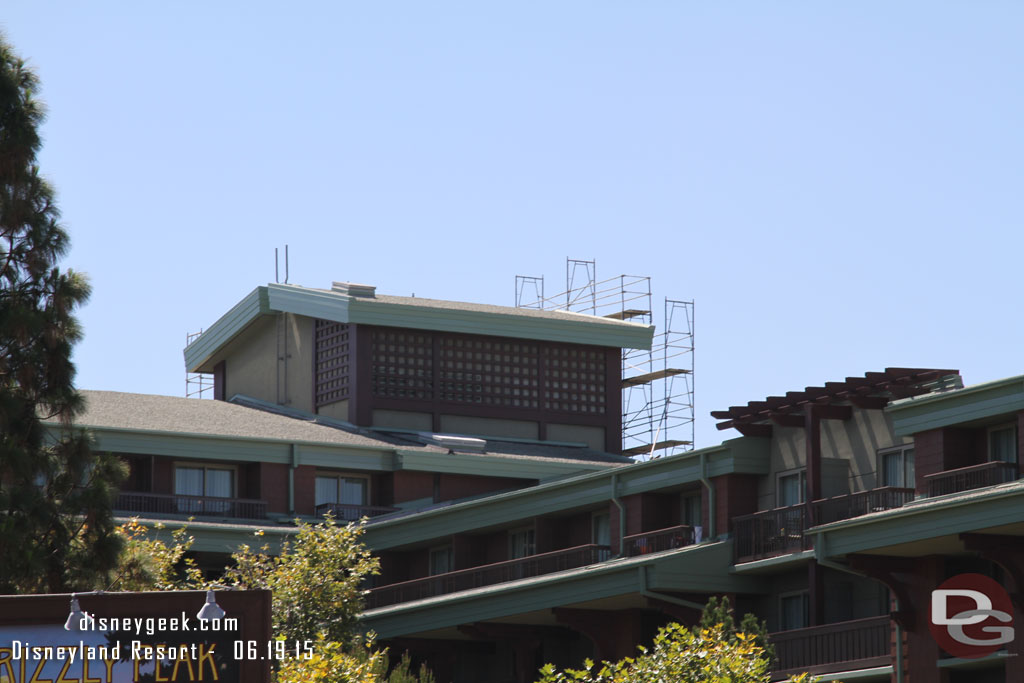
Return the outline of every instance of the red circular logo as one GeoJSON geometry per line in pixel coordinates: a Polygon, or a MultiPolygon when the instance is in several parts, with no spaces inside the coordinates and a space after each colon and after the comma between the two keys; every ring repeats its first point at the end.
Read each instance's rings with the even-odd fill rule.
{"type": "Polygon", "coordinates": [[[957,575],[947,580],[932,592],[929,613],[929,628],[934,638],[942,649],[955,657],[968,658],[979,658],[997,651],[1014,639],[1013,616],[1013,606],[1008,593],[999,583],[983,575],[971,573],[957,575]]]}

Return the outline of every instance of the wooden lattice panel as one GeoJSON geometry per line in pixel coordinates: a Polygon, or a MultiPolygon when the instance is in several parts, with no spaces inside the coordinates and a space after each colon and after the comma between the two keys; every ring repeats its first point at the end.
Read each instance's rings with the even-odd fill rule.
{"type": "Polygon", "coordinates": [[[439,335],[439,399],[444,402],[476,404],[497,407],[535,409],[539,408],[539,345],[517,341],[505,341],[461,335],[439,335]]]}
{"type": "Polygon", "coordinates": [[[375,330],[372,334],[372,391],[374,396],[393,399],[433,400],[433,342],[431,334],[414,331],[393,331],[375,330]]]}
{"type": "Polygon", "coordinates": [[[600,351],[562,345],[550,345],[544,347],[545,373],[543,404],[544,410],[596,415],[605,415],[605,396],[604,357],[600,351]]]}
{"type": "Polygon", "coordinates": [[[314,339],[315,353],[315,402],[317,407],[344,400],[349,399],[350,365],[350,332],[348,324],[317,319],[315,323],[314,339]]]}

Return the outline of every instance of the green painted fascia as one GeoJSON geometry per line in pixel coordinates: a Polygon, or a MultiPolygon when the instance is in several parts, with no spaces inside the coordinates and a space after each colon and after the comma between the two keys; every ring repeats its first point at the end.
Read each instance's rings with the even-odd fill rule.
{"type": "Polygon", "coordinates": [[[538,459],[512,458],[493,455],[473,455],[453,453],[411,451],[397,449],[396,468],[404,470],[529,479],[543,479],[622,466],[612,463],[549,461],[538,459]]]}
{"type": "Polygon", "coordinates": [[[619,496],[645,492],[700,481],[702,455],[707,461],[708,476],[736,473],[765,474],[768,457],[768,439],[756,439],[754,444],[746,443],[746,436],[713,447],[540,484],[536,486],[427,511],[412,516],[374,522],[367,526],[365,539],[368,546],[376,550],[400,547],[454,534],[500,526],[542,515],[609,502],[612,496],[611,484],[612,476],[616,476],[619,496]],[[733,448],[742,454],[739,463],[733,460],[733,448]],[[762,450],[761,462],[753,457],[758,448],[762,450]]]}
{"type": "Polygon", "coordinates": [[[817,535],[816,545],[829,556],[840,556],[885,547],[1005,525],[1024,522],[1024,486],[1014,486],[1009,488],[995,488],[986,495],[978,495],[965,498],[936,499],[917,506],[912,504],[901,508],[809,529],[804,533],[817,535]]]}
{"type": "Polygon", "coordinates": [[[86,427],[93,436],[96,449],[116,453],[165,456],[192,459],[250,462],[291,463],[291,447],[296,444],[302,464],[379,471],[391,471],[395,468],[393,452],[388,448],[315,444],[259,438],[219,437],[202,434],[188,434],[172,432],[86,427]]]}
{"type": "Polygon", "coordinates": [[[350,322],[366,324],[471,334],[531,339],[622,348],[651,349],[654,331],[653,326],[581,316],[580,321],[531,317],[522,315],[443,308],[431,308],[391,303],[376,302],[371,299],[351,298],[349,306],[350,322]]]}
{"type": "Polygon", "coordinates": [[[933,429],[1024,410],[1024,376],[1017,376],[946,392],[941,392],[902,400],[892,403],[885,409],[892,419],[896,436],[905,436],[933,429]]]}
{"type": "Polygon", "coordinates": [[[184,350],[185,364],[188,372],[197,372],[204,363],[260,315],[270,311],[266,287],[257,287],[206,330],[184,350]]]}
{"type": "Polygon", "coordinates": [[[169,541],[173,532],[180,528],[185,528],[188,536],[194,538],[190,551],[201,552],[234,553],[242,543],[257,548],[266,544],[273,555],[280,552],[282,542],[298,532],[297,527],[281,527],[268,520],[266,526],[253,525],[249,526],[169,519],[156,519],[118,516],[115,520],[119,523],[125,523],[134,519],[150,529],[149,537],[169,541]],[[262,531],[262,535],[256,535],[256,531],[262,531]],[[158,530],[157,525],[164,527],[158,530]]]}
{"type": "Polygon", "coordinates": [[[609,561],[582,569],[556,573],[523,581],[506,583],[411,603],[390,606],[365,612],[361,617],[363,625],[374,630],[382,638],[389,638],[473,622],[499,618],[599,599],[639,593],[641,588],[640,573],[644,567],[654,567],[653,575],[657,576],[660,565],[670,566],[673,579],[692,573],[694,581],[671,584],[675,590],[744,592],[755,584],[760,588],[760,583],[728,575],[726,560],[731,558],[731,549],[726,542],[697,546],[670,553],[609,561]],[[711,576],[716,567],[720,576],[711,576]]]}
{"type": "Polygon", "coordinates": [[[663,560],[652,565],[653,571],[648,575],[649,588],[656,591],[696,592],[701,593],[738,593],[755,594],[768,592],[765,580],[757,577],[735,575],[728,571],[733,562],[733,544],[730,540],[695,546],[701,550],[699,563],[694,561],[692,553],[671,553],[663,560]]]}
{"type": "Polygon", "coordinates": [[[342,323],[359,322],[352,317],[351,297],[338,293],[306,288],[293,285],[267,284],[267,288],[270,311],[279,311],[312,318],[317,318],[342,323]]]}

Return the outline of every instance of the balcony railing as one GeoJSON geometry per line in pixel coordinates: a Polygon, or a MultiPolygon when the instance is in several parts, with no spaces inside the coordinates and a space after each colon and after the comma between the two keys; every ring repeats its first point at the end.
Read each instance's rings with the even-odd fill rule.
{"type": "Polygon", "coordinates": [[[267,515],[267,502],[262,500],[223,498],[219,497],[129,492],[123,492],[118,495],[113,507],[116,512],[124,512],[136,514],[150,514],[229,518],[238,519],[265,519],[267,515]]]}
{"type": "Polygon", "coordinates": [[[388,585],[371,590],[366,598],[367,609],[416,600],[496,584],[573,569],[608,560],[611,554],[609,546],[590,544],[497,563],[388,585]]]}
{"type": "Polygon", "coordinates": [[[768,637],[774,646],[777,659],[774,677],[807,671],[813,674],[819,674],[889,665],[891,658],[891,641],[889,615],[868,618],[774,633],[768,637]]]}
{"type": "Polygon", "coordinates": [[[399,508],[376,506],[360,505],[336,503],[326,503],[316,506],[315,511],[317,517],[323,517],[326,513],[331,512],[336,520],[348,522],[351,521],[357,521],[363,517],[373,517],[399,511],[399,508]]]}
{"type": "Polygon", "coordinates": [[[692,527],[683,525],[627,536],[622,539],[623,552],[627,557],[679,548],[694,544],[694,532],[692,527]]]}
{"type": "Polygon", "coordinates": [[[937,473],[924,476],[927,486],[928,496],[931,497],[961,492],[1018,480],[1018,467],[1016,463],[997,461],[992,461],[985,463],[937,473]]]}
{"type": "Polygon", "coordinates": [[[859,492],[816,501],[812,504],[815,525],[825,524],[861,516],[873,512],[901,507],[914,499],[915,492],[913,488],[882,487],[866,491],[859,492]]]}
{"type": "Polygon", "coordinates": [[[805,529],[809,527],[852,518],[873,512],[900,507],[914,499],[914,489],[884,487],[815,501],[809,506],[802,504],[735,517],[733,521],[735,558],[737,562],[755,560],[808,550],[812,547],[812,540],[804,535],[805,529]]]}

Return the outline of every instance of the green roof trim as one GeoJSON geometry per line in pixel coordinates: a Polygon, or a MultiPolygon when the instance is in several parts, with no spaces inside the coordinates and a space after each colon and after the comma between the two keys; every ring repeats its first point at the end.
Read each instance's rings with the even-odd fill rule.
{"type": "Polygon", "coordinates": [[[885,410],[891,416],[896,436],[906,436],[921,432],[1024,410],[1024,376],[1017,376],[949,391],[939,392],[892,402],[885,410]]]}
{"type": "Polygon", "coordinates": [[[700,482],[701,476],[701,459],[706,458],[708,476],[740,473],[764,475],[768,473],[770,439],[757,437],[740,437],[716,446],[667,457],[575,476],[515,491],[421,512],[413,516],[376,521],[367,526],[365,541],[374,551],[421,543],[453,534],[500,526],[546,514],[601,504],[610,501],[612,476],[616,478],[619,497],[683,484],[700,482]]]}
{"type": "Polygon", "coordinates": [[[1024,480],[952,495],[918,500],[901,507],[807,529],[805,533],[817,536],[815,543],[829,557],[836,557],[852,553],[866,552],[881,548],[982,530],[1010,524],[1024,523],[1024,480]]]}
{"type": "Polygon", "coordinates": [[[649,555],[613,560],[570,570],[374,609],[363,613],[360,620],[364,626],[372,629],[382,638],[402,636],[448,627],[624,595],[639,594],[641,590],[640,572],[649,568],[648,588],[652,590],[705,593],[729,592],[762,593],[765,586],[760,580],[731,576],[724,569],[731,560],[732,548],[729,541],[705,544],[649,555]]]}
{"type": "Polygon", "coordinates": [[[361,297],[335,290],[325,290],[280,284],[270,284],[258,287],[206,330],[184,350],[186,369],[190,372],[213,370],[204,366],[214,355],[261,315],[282,312],[340,322],[504,337],[623,348],[651,349],[653,340],[654,326],[564,311],[541,311],[511,307],[388,296],[361,297]]]}

